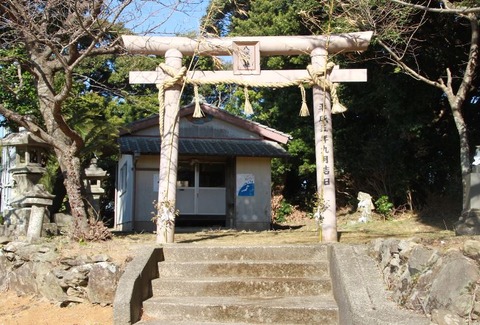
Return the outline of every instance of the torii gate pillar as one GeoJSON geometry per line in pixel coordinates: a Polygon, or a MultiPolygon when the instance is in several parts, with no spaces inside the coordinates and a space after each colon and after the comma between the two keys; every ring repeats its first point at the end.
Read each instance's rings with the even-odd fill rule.
{"type": "MultiPolygon", "coordinates": [[[[313,102],[314,134],[315,138],[316,172],[318,202],[319,216],[323,217],[322,228],[322,242],[338,242],[337,236],[336,205],[333,147],[331,109],[331,104],[330,93],[318,85],[313,85],[313,102]]],[[[315,48],[311,53],[312,67],[318,71],[325,68],[327,64],[327,58],[328,52],[323,48],[315,48]]]]}
{"type": "MultiPolygon", "coordinates": [[[[172,218],[172,221],[166,220],[156,220],[157,232],[157,243],[174,243],[174,229],[175,225],[173,221],[176,203],[176,189],[178,158],[179,126],[178,116],[181,91],[181,85],[177,84],[166,89],[164,98],[165,108],[163,127],[161,140],[159,178],[159,188],[157,204],[158,206],[158,218],[162,217],[161,213],[163,207],[170,209],[167,215],[172,218]]],[[[172,68],[178,71],[182,68],[182,53],[175,49],[170,49],[165,54],[165,63],[172,68]]]]}

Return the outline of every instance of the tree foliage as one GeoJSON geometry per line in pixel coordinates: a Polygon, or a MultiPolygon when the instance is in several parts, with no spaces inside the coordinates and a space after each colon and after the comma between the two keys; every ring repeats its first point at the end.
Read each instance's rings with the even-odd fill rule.
{"type": "MultiPolygon", "coordinates": [[[[330,59],[346,68],[368,68],[369,83],[345,83],[340,87],[341,99],[349,109],[345,114],[334,116],[333,123],[338,197],[341,204],[356,204],[357,191],[367,191],[377,198],[386,195],[397,205],[421,206],[432,193],[436,195],[456,195],[470,166],[470,149],[480,141],[475,124],[479,118],[478,106],[472,98],[479,95],[479,81],[472,68],[477,67],[478,40],[475,35],[478,22],[478,1],[416,1],[406,2],[395,0],[325,1],[231,1],[217,17],[222,20],[222,36],[322,34],[374,30],[374,37],[370,49],[364,54],[339,55],[330,59]]],[[[312,120],[297,118],[300,96],[294,89],[254,89],[255,113],[251,118],[293,135],[293,140],[287,145],[291,157],[286,164],[274,162],[279,182],[285,181],[286,198],[305,197],[305,189],[311,189],[310,194],[315,193],[315,170],[312,120]]],[[[309,57],[270,57],[262,59],[262,69],[306,68],[309,57]]],[[[239,111],[237,101],[229,104],[239,111]]],[[[234,97],[244,97],[239,89],[234,97]]]]}
{"type": "MultiPolygon", "coordinates": [[[[115,152],[112,140],[118,125],[149,115],[156,109],[156,91],[151,87],[127,85],[127,71],[136,66],[153,68],[158,61],[154,58],[137,59],[113,56],[124,53],[119,36],[130,32],[123,25],[130,19],[137,19],[136,24],[152,16],[149,12],[142,16],[142,7],[147,5],[149,1],[139,1],[47,0],[38,1],[26,0],[8,0],[0,3],[0,68],[2,72],[0,79],[0,112],[11,124],[24,127],[50,145],[57,159],[68,197],[68,201],[76,226],[72,237],[81,239],[92,233],[88,227],[96,224],[87,215],[82,177],[84,164],[94,155],[111,156],[115,152]]],[[[191,2],[165,2],[163,7],[169,13],[191,2]]],[[[150,31],[159,25],[152,24],[150,31]]]]}
{"type": "Polygon", "coordinates": [[[463,209],[467,208],[466,192],[467,180],[471,165],[471,149],[478,140],[470,138],[468,130],[472,128],[465,119],[465,110],[469,101],[478,91],[479,80],[476,74],[479,63],[479,31],[478,22],[480,9],[478,1],[407,1],[394,0],[390,1],[338,1],[339,10],[337,16],[342,25],[361,30],[373,30],[375,35],[375,52],[373,57],[381,62],[392,64],[395,68],[394,72],[402,72],[425,84],[439,89],[436,99],[437,105],[447,108],[456,128],[459,157],[458,161],[460,168],[463,192],[463,209]]]}

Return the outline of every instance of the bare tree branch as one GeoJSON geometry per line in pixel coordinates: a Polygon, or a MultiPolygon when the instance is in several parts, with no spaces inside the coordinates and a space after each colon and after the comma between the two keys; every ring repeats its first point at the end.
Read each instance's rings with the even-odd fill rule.
{"type": "Polygon", "coordinates": [[[466,7],[462,8],[458,8],[452,7],[452,5],[449,6],[449,2],[447,1],[441,1],[441,3],[443,3],[445,8],[432,8],[427,6],[415,4],[400,0],[391,0],[392,2],[420,10],[431,12],[440,13],[461,14],[480,13],[480,7],[468,8],[466,7]]]}

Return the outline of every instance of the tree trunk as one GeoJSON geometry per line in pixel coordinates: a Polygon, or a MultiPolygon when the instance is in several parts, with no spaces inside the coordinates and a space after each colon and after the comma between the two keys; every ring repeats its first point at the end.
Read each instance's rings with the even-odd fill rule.
{"type": "Polygon", "coordinates": [[[88,218],[85,204],[82,193],[84,192],[84,188],[81,175],[81,166],[80,159],[74,156],[67,146],[66,150],[62,150],[56,149],[56,154],[59,160],[61,169],[64,177],[64,184],[68,198],[68,200],[75,225],[74,234],[80,232],[86,231],[88,226],[87,222],[88,218]]]}
{"type": "Polygon", "coordinates": [[[451,108],[455,124],[458,132],[459,138],[459,146],[460,162],[461,170],[462,192],[462,212],[466,211],[468,207],[467,187],[468,183],[468,177],[471,170],[470,156],[470,152],[467,129],[467,126],[464,119],[460,109],[457,105],[457,100],[455,103],[451,103],[451,108]]]}
{"type": "Polygon", "coordinates": [[[64,177],[64,183],[74,221],[74,230],[72,235],[79,234],[87,230],[87,214],[84,201],[82,195],[83,189],[81,163],[78,154],[79,149],[83,146],[83,141],[79,135],[73,130],[69,128],[61,114],[61,101],[57,100],[49,85],[53,85],[53,77],[48,77],[37,79],[37,88],[39,100],[39,107],[45,122],[46,132],[50,137],[46,136],[41,132],[37,132],[38,137],[39,136],[53,147],[61,170],[64,177]]]}

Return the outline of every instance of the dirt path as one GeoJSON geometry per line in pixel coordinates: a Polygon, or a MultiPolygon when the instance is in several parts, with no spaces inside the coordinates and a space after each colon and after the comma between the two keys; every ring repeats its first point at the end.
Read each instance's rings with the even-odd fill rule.
{"type": "MultiPolygon", "coordinates": [[[[98,305],[85,304],[71,305],[63,308],[56,306],[41,298],[30,296],[17,297],[13,292],[0,293],[0,325],[100,325],[113,323],[113,306],[102,307],[98,305]]],[[[455,237],[452,231],[447,230],[424,224],[412,217],[406,217],[386,222],[379,220],[365,224],[355,223],[355,216],[347,219],[339,219],[340,242],[349,243],[363,243],[379,237],[417,237],[427,244],[441,248],[460,246],[463,241],[462,237],[455,237]]],[[[214,244],[219,245],[300,243],[319,243],[319,236],[315,224],[312,220],[304,220],[294,224],[284,225],[275,231],[253,232],[209,229],[192,233],[176,233],[175,238],[176,243],[194,243],[200,245],[214,244]]],[[[134,252],[139,246],[154,243],[155,239],[154,235],[148,234],[136,234],[124,236],[116,236],[113,240],[103,243],[73,243],[58,238],[58,245],[63,255],[90,254],[107,253],[116,263],[123,263],[134,256],[134,252]]]]}
{"type": "Polygon", "coordinates": [[[0,294],[0,325],[59,325],[63,324],[76,325],[100,325],[113,323],[113,310],[112,306],[102,307],[98,305],[84,304],[79,304],[61,308],[52,304],[45,300],[34,296],[28,296],[18,297],[14,292],[8,292],[0,294]]]}

